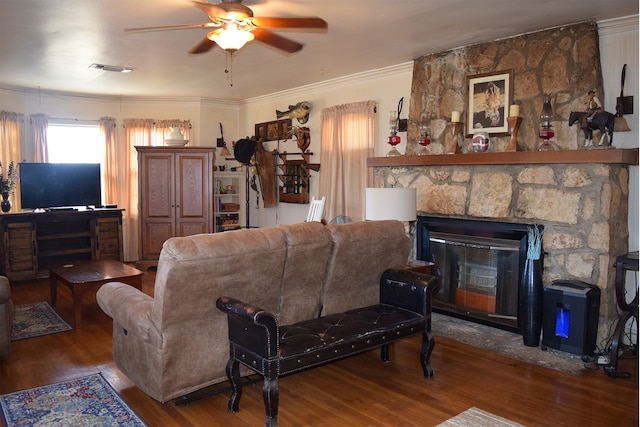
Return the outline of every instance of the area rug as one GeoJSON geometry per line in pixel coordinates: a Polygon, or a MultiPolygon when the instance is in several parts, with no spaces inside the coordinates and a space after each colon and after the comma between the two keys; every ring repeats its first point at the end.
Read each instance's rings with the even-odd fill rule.
{"type": "Polygon", "coordinates": [[[469,409],[446,421],[438,425],[437,427],[525,427],[521,424],[519,424],[474,407],[469,409]]]}
{"type": "Polygon", "coordinates": [[[11,340],[15,341],[45,335],[72,330],[71,326],[63,320],[47,302],[40,302],[31,304],[17,305],[14,311],[14,320],[12,325],[11,340]]]}
{"type": "Polygon", "coordinates": [[[437,313],[433,313],[432,326],[432,331],[436,338],[440,336],[466,344],[484,349],[508,356],[534,364],[577,375],[586,368],[581,356],[549,348],[545,352],[539,347],[529,347],[524,345],[522,336],[511,332],[437,313]]]}
{"type": "Polygon", "coordinates": [[[53,426],[125,426],[130,427],[147,426],[121,398],[101,374],[97,373],[86,377],[50,385],[7,394],[0,396],[0,408],[2,412],[2,417],[6,427],[53,426]]]}

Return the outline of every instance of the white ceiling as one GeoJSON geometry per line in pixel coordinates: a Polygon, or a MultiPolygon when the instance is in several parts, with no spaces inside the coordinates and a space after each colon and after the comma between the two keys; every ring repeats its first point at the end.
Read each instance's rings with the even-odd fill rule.
{"type": "Polygon", "coordinates": [[[328,32],[306,32],[278,31],[283,35],[304,44],[306,48],[295,54],[285,54],[254,41],[236,53],[231,64],[223,51],[217,48],[205,54],[191,55],[186,52],[207,34],[206,28],[124,34],[126,28],[207,22],[207,17],[188,0],[0,0],[0,86],[109,95],[187,97],[241,100],[356,73],[407,62],[423,55],[561,25],[590,20],[595,21],[638,14],[638,2],[633,0],[425,0],[247,0],[242,3],[252,8],[255,16],[319,16],[328,22],[328,32]],[[135,69],[134,73],[124,74],[88,69],[91,63],[129,66],[135,69]],[[225,68],[232,65],[231,73],[225,73],[225,68]]]}

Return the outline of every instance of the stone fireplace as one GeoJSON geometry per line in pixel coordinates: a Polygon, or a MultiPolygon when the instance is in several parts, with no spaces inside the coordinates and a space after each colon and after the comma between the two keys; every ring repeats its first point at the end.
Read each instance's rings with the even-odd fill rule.
{"type": "MultiPolygon", "coordinates": [[[[525,224],[541,224],[545,229],[543,242],[544,260],[543,283],[547,285],[556,279],[573,279],[596,285],[602,290],[598,337],[598,343],[607,336],[613,322],[617,319],[615,293],[615,257],[628,251],[628,165],[638,163],[638,150],[609,149],[605,150],[567,150],[551,152],[482,153],[418,156],[404,156],[393,158],[369,158],[368,165],[374,169],[375,187],[396,186],[417,188],[417,208],[419,215],[525,224]]],[[[416,243],[414,226],[411,234],[416,243]]]]}
{"type": "Polygon", "coordinates": [[[604,97],[602,79],[597,25],[593,22],[584,22],[426,55],[414,61],[407,132],[406,155],[394,158],[369,158],[367,164],[374,170],[374,187],[396,186],[417,188],[418,215],[460,219],[544,225],[544,285],[560,279],[579,280],[600,287],[601,293],[598,345],[606,336],[617,317],[615,293],[615,257],[628,252],[628,227],[629,165],[638,165],[638,149],[616,149],[609,147],[586,149],[579,128],[568,123],[570,112],[584,110],[588,89],[596,89],[604,97]],[[467,77],[500,71],[513,70],[513,97],[504,104],[518,104],[522,119],[515,152],[505,152],[509,141],[508,133],[491,135],[488,153],[472,153],[470,135],[458,135],[459,154],[445,154],[445,130],[454,110],[461,112],[462,123],[467,120],[467,77]],[[538,151],[541,108],[545,94],[550,95],[553,107],[554,151],[538,151]],[[419,155],[420,120],[423,113],[428,115],[432,142],[427,148],[427,155],[419,155]]]}

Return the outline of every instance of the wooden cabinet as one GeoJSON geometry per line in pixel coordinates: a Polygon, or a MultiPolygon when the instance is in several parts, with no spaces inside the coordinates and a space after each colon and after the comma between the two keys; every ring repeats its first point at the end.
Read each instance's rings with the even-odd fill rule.
{"type": "Polygon", "coordinates": [[[0,266],[1,274],[6,276],[11,280],[25,280],[48,277],[48,265],[69,263],[77,260],[100,259],[108,258],[123,261],[122,232],[122,209],[98,209],[84,211],[54,211],[38,213],[24,212],[0,215],[0,222],[2,229],[1,251],[2,261],[0,266]]]}
{"type": "Polygon", "coordinates": [[[214,191],[214,232],[219,232],[238,229],[246,226],[246,178],[244,172],[214,172],[214,179],[215,186],[214,191]]]}
{"type": "Polygon", "coordinates": [[[157,260],[164,242],[171,237],[192,235],[202,233],[209,233],[213,231],[212,171],[214,160],[215,148],[199,147],[170,148],[165,147],[136,147],[138,154],[140,234],[139,247],[139,258],[141,262],[157,260]]]}

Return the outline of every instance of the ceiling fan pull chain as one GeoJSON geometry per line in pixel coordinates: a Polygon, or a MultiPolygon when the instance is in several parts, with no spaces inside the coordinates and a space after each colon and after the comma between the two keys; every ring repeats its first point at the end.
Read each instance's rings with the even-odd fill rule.
{"type": "Polygon", "coordinates": [[[226,64],[225,73],[230,74],[230,86],[233,87],[233,52],[227,52],[226,59],[226,64]]]}

